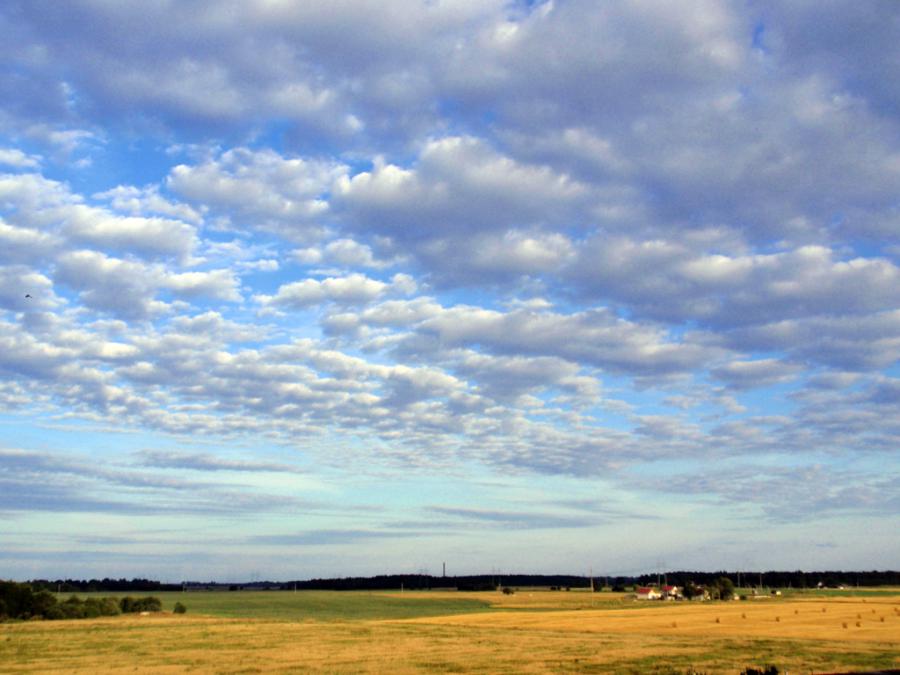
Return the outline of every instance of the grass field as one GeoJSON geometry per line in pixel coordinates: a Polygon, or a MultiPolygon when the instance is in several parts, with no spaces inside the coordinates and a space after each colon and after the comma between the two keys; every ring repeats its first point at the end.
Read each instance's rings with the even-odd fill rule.
{"type": "Polygon", "coordinates": [[[163,608],[169,610],[179,601],[186,605],[191,612],[221,617],[242,618],[277,619],[293,621],[302,620],[332,621],[339,620],[397,619],[487,611],[491,609],[490,602],[461,593],[437,593],[429,594],[397,593],[305,591],[295,592],[270,591],[266,592],[227,592],[155,593],[163,602],[163,608]]]}
{"type": "Polygon", "coordinates": [[[170,673],[191,672],[242,673],[360,672],[375,673],[448,672],[542,673],[546,672],[681,673],[687,672],[738,673],[747,666],[771,663],[792,673],[900,668],[900,593],[833,597],[811,594],[775,599],[725,603],[637,603],[622,595],[522,590],[511,596],[493,593],[419,592],[396,593],[304,592],[160,594],[168,611],[177,600],[189,606],[187,615],[126,616],[93,620],[0,624],[0,673],[90,672],[170,673]]]}

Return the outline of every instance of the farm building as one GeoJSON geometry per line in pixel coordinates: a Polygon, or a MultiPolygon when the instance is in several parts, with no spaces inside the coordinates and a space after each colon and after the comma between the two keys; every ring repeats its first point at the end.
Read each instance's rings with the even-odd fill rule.
{"type": "Polygon", "coordinates": [[[661,590],[663,597],[666,599],[680,599],[683,597],[682,590],[678,586],[670,585],[664,585],[661,590]]]}
{"type": "Polygon", "coordinates": [[[637,587],[635,594],[635,598],[639,600],[658,600],[662,598],[662,595],[659,590],[651,587],[637,587]]]}

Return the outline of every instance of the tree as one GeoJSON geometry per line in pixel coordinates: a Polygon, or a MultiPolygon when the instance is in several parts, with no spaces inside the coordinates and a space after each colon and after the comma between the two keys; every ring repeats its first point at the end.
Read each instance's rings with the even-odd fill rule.
{"type": "Polygon", "coordinates": [[[157,598],[153,596],[149,596],[141,598],[135,598],[130,596],[126,596],[120,600],[119,606],[122,613],[157,612],[162,610],[162,602],[157,598]]]}
{"type": "Polygon", "coordinates": [[[104,597],[100,602],[100,610],[102,615],[107,616],[114,616],[120,614],[119,604],[116,598],[112,597],[104,597]]]}
{"type": "Polygon", "coordinates": [[[46,590],[42,590],[32,595],[32,614],[36,616],[42,616],[51,619],[57,604],[57,600],[55,596],[46,590]]]}
{"type": "Polygon", "coordinates": [[[0,581],[0,599],[5,607],[4,614],[11,618],[20,618],[24,619],[28,618],[32,615],[33,595],[31,588],[27,585],[9,581],[0,581]]]}
{"type": "Polygon", "coordinates": [[[138,607],[137,611],[158,612],[162,610],[162,604],[160,600],[153,596],[146,596],[148,597],[141,598],[137,601],[138,607]]]}
{"type": "Polygon", "coordinates": [[[187,609],[185,605],[184,605],[180,602],[176,602],[174,606],[173,612],[175,613],[182,614],[186,613],[187,609]]]}
{"type": "Polygon", "coordinates": [[[709,587],[710,594],[714,599],[731,600],[734,596],[734,583],[728,578],[723,576],[714,581],[709,587]]]}

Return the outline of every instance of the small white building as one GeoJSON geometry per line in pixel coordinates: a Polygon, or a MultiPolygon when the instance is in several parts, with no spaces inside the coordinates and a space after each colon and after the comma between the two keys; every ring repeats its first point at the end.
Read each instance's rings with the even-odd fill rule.
{"type": "Polygon", "coordinates": [[[679,599],[683,597],[682,590],[678,586],[672,585],[667,585],[662,587],[662,592],[663,596],[667,599],[679,599]]]}
{"type": "Polygon", "coordinates": [[[637,587],[635,594],[635,598],[638,600],[658,600],[662,598],[662,595],[659,590],[651,587],[637,587]]]}

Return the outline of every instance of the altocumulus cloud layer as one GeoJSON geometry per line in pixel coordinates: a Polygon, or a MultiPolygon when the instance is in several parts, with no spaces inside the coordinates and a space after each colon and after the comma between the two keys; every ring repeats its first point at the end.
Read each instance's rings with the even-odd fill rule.
{"type": "Polygon", "coordinates": [[[206,3],[6,2],[0,13],[0,495],[0,576],[140,574],[169,578],[325,575],[432,569],[449,560],[451,571],[581,571],[589,565],[613,573],[666,567],[887,567],[896,562],[900,439],[900,91],[894,72],[900,53],[900,7],[896,3],[612,2],[419,2],[407,0],[294,3],[261,1],[206,3]]]}

